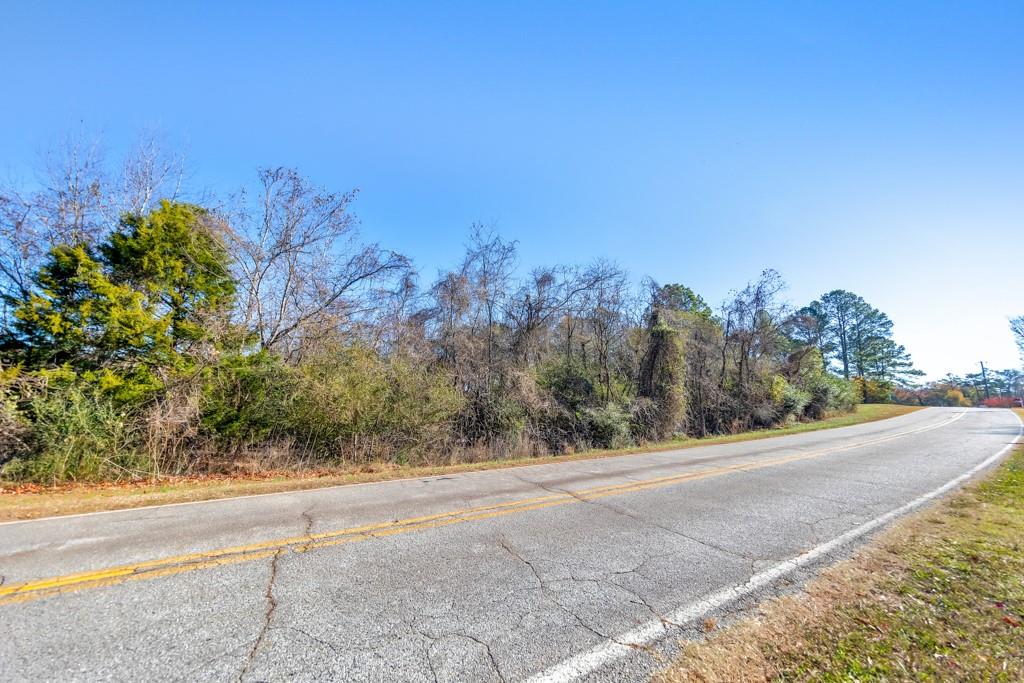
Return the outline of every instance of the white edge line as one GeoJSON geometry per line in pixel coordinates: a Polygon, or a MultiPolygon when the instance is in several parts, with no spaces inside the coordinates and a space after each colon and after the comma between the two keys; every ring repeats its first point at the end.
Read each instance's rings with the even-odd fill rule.
{"type": "MultiPolygon", "coordinates": [[[[785,438],[801,434],[790,434],[723,444],[711,444],[686,448],[636,452],[613,456],[599,456],[568,461],[518,465],[445,474],[426,475],[362,482],[357,482],[245,495],[172,503],[166,503],[62,515],[55,515],[30,519],[0,522],[0,527],[12,525],[27,524],[109,514],[129,513],[162,508],[221,503],[262,497],[306,494],[344,488],[359,487],[383,484],[398,484],[445,476],[464,476],[489,474],[514,469],[538,468],[562,465],[566,462],[585,462],[589,460],[604,460],[654,454],[669,454],[681,450],[694,450],[722,445],[731,445],[785,438]]],[[[883,419],[842,427],[805,432],[810,434],[848,429],[897,419],[920,411],[912,412],[883,419]]],[[[968,411],[962,411],[961,416],[968,411]]]]}
{"type": "MultiPolygon", "coordinates": [[[[902,506],[869,521],[792,559],[780,563],[752,577],[746,583],[719,590],[703,597],[699,600],[679,608],[665,617],[668,622],[679,624],[690,622],[709,612],[735,602],[771,584],[782,577],[816,561],[823,556],[856,540],[955,488],[994,463],[1018,443],[1024,433],[1024,422],[1015,412],[1011,411],[1020,424],[1017,436],[999,451],[958,477],[902,506]]],[[[668,635],[668,629],[662,621],[654,620],[613,639],[609,639],[591,649],[574,656],[539,673],[528,679],[528,683],[562,683],[575,680],[595,671],[604,665],[634,653],[634,646],[648,645],[668,635]]]]}

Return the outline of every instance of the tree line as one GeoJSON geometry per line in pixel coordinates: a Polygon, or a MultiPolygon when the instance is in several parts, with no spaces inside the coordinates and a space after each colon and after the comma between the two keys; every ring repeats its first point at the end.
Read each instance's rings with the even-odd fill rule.
{"type": "Polygon", "coordinates": [[[888,401],[915,372],[905,349],[893,341],[890,318],[853,293],[835,289],[799,310],[788,305],[781,276],[769,269],[714,308],[686,285],[645,280],[639,286],[613,262],[522,269],[515,244],[483,225],[472,226],[461,262],[423,286],[407,256],[362,239],[352,208],[356,193],[327,191],[290,168],[263,169],[251,184],[228,197],[185,198],[181,160],[148,140],[113,170],[95,147],[71,143],[50,158],[38,189],[0,188],[0,461],[3,477],[51,482],[205,472],[226,469],[346,465],[371,461],[417,463],[525,456],[619,447],[679,437],[729,433],[824,417],[864,401],[888,401]]]}
{"type": "Polygon", "coordinates": [[[1016,369],[995,370],[987,369],[984,373],[979,368],[978,372],[961,375],[949,375],[939,380],[912,387],[898,387],[894,393],[894,401],[909,405],[967,407],[972,406],[982,406],[1003,408],[1014,407],[1024,407],[1024,372],[1016,369]]]}
{"type": "MultiPolygon", "coordinates": [[[[910,405],[937,406],[984,406],[998,408],[1024,407],[1024,372],[1017,369],[994,370],[990,368],[986,369],[979,364],[979,371],[962,375],[947,374],[944,378],[918,386],[897,387],[893,395],[895,401],[910,405]]],[[[1021,361],[1024,366],[1024,315],[1010,319],[1010,328],[1021,355],[1021,361]]]]}

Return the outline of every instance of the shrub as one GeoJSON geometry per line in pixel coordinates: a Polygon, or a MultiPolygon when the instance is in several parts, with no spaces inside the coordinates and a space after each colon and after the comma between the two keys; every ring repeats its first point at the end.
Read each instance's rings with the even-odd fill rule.
{"type": "Polygon", "coordinates": [[[13,459],[3,466],[3,477],[49,483],[134,478],[152,472],[152,463],[138,450],[131,425],[131,416],[108,398],[77,384],[52,383],[26,399],[25,412],[32,424],[31,447],[28,452],[13,459]]]}
{"type": "Polygon", "coordinates": [[[803,416],[805,409],[812,400],[812,393],[791,384],[781,375],[775,375],[772,379],[770,395],[776,408],[776,419],[780,421],[803,416]]]}
{"type": "Polygon", "coordinates": [[[537,384],[549,393],[552,398],[562,405],[572,410],[576,410],[585,406],[591,405],[595,398],[595,380],[580,359],[573,358],[567,360],[563,355],[543,365],[537,372],[537,384]]]}
{"type": "Polygon", "coordinates": [[[247,355],[231,355],[222,359],[205,374],[202,399],[200,408],[202,424],[221,444],[237,449],[265,440],[275,432],[287,428],[291,400],[297,389],[294,373],[276,357],[266,352],[247,355]]]}
{"type": "Polygon", "coordinates": [[[804,416],[810,419],[822,419],[828,411],[850,412],[857,403],[857,391],[852,382],[834,376],[826,373],[820,372],[811,377],[805,379],[804,385],[809,394],[810,399],[804,409],[804,416]]]}
{"type": "Polygon", "coordinates": [[[946,406],[957,407],[967,407],[971,406],[970,400],[966,398],[961,390],[957,388],[954,388],[947,391],[944,398],[946,406]]]}
{"type": "Polygon", "coordinates": [[[1017,399],[1010,397],[993,397],[982,400],[982,404],[986,407],[993,408],[1012,408],[1020,405],[1017,399]]]}
{"type": "Polygon", "coordinates": [[[465,445],[487,444],[514,440],[526,429],[528,417],[523,405],[510,396],[500,391],[468,395],[455,420],[457,432],[465,445]]]}
{"type": "Polygon", "coordinates": [[[225,358],[208,374],[202,407],[203,423],[215,438],[237,450],[266,441],[286,441],[307,455],[323,458],[340,458],[357,453],[387,458],[402,449],[447,439],[452,422],[464,404],[448,377],[436,370],[396,357],[386,358],[366,346],[337,346],[308,358],[296,367],[287,366],[268,352],[225,358]]]}
{"type": "Polygon", "coordinates": [[[612,402],[604,406],[584,409],[581,416],[587,430],[589,446],[597,448],[622,448],[632,444],[630,415],[620,406],[612,402]]]}
{"type": "Polygon", "coordinates": [[[851,381],[855,387],[855,391],[861,402],[866,403],[889,403],[894,401],[894,385],[889,381],[859,377],[854,377],[851,381]]]}
{"type": "MultiPolygon", "coordinates": [[[[306,360],[297,370],[298,378],[297,390],[285,422],[291,435],[314,451],[336,455],[345,447],[355,451],[378,450],[367,455],[386,456],[402,449],[447,437],[450,425],[458,416],[463,418],[464,403],[449,377],[440,371],[399,357],[385,357],[370,348],[354,345],[336,348],[306,360]]],[[[487,414],[485,419],[515,423],[515,418],[504,416],[500,405],[496,413],[487,414]]]]}
{"type": "Polygon", "coordinates": [[[27,455],[30,451],[31,427],[25,417],[18,408],[17,403],[16,373],[8,371],[0,374],[0,467],[12,459],[27,455]]]}

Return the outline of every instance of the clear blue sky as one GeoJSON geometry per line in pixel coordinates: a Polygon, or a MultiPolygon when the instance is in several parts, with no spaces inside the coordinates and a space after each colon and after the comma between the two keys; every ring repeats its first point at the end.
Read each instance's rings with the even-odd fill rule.
{"type": "Polygon", "coordinates": [[[223,192],[249,180],[259,165],[293,165],[329,188],[361,188],[357,209],[366,236],[414,257],[426,281],[458,260],[470,222],[493,222],[506,237],[520,240],[523,266],[610,257],[636,275],[689,284],[714,303],[768,266],[781,271],[799,305],[833,287],[852,289],[892,316],[897,334],[929,376],[972,370],[979,359],[1001,368],[1020,364],[1005,319],[1024,312],[1024,3],[598,3],[164,3],[6,3],[0,23],[0,62],[4,71],[0,111],[0,172],[25,175],[48,142],[72,129],[98,130],[113,151],[147,128],[187,145],[194,185],[223,192]]]}

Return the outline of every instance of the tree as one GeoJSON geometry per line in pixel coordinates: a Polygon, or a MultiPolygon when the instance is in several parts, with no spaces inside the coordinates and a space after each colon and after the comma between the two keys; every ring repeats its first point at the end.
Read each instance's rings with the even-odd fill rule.
{"type": "Polygon", "coordinates": [[[524,364],[533,360],[543,343],[542,337],[549,329],[552,322],[560,319],[564,313],[577,309],[589,294],[617,275],[613,270],[600,267],[586,268],[555,266],[534,269],[527,280],[522,283],[510,301],[506,311],[512,334],[511,342],[514,355],[524,364]]]}
{"type": "Polygon", "coordinates": [[[236,287],[228,266],[229,258],[215,223],[205,210],[193,205],[162,200],[158,209],[146,215],[126,214],[120,227],[100,249],[113,281],[130,286],[146,295],[158,316],[168,318],[170,322],[169,334],[175,347],[202,339],[209,329],[209,314],[225,314],[234,296],[236,287]]]}
{"type": "Polygon", "coordinates": [[[812,304],[797,311],[787,322],[787,333],[796,346],[817,349],[823,371],[828,369],[828,358],[835,350],[834,344],[826,338],[828,321],[819,301],[812,304]]]}
{"type": "Polygon", "coordinates": [[[638,396],[651,404],[651,415],[647,422],[647,438],[659,440],[667,438],[678,430],[685,415],[685,363],[683,337],[681,331],[669,323],[675,311],[672,306],[682,303],[673,294],[678,292],[670,287],[667,292],[663,286],[652,291],[652,300],[649,308],[647,328],[647,345],[641,360],[638,384],[638,396]]]}
{"type": "Polygon", "coordinates": [[[723,324],[724,340],[722,351],[721,385],[724,390],[730,380],[735,380],[742,402],[749,398],[748,391],[760,369],[761,361],[772,362],[784,350],[785,338],[784,332],[790,309],[779,299],[786,286],[780,275],[775,271],[770,269],[764,271],[758,279],[734,294],[725,307],[723,324]],[[730,375],[728,365],[729,359],[735,364],[735,372],[730,375]]]}
{"type": "Polygon", "coordinates": [[[808,314],[814,318],[820,327],[820,338],[824,348],[828,350],[829,355],[840,363],[843,377],[849,381],[851,374],[851,347],[850,334],[856,308],[864,301],[858,296],[845,290],[832,290],[807,306],[808,314]]]}
{"type": "Polygon", "coordinates": [[[483,348],[482,368],[485,382],[490,383],[499,361],[498,340],[502,315],[509,302],[509,289],[513,270],[516,264],[517,243],[503,240],[500,235],[480,224],[474,224],[471,228],[470,241],[461,271],[471,289],[471,299],[475,304],[472,308],[472,318],[470,333],[479,340],[483,348]]]}
{"type": "Polygon", "coordinates": [[[259,195],[251,199],[244,191],[236,199],[237,211],[227,218],[226,232],[239,285],[239,323],[255,333],[260,347],[293,357],[320,338],[342,331],[354,331],[370,314],[380,309],[380,301],[391,293],[390,286],[404,282],[410,264],[404,256],[358,240],[357,221],[348,209],[355,197],[355,192],[337,193],[317,188],[292,169],[278,168],[259,171],[259,195]]]}
{"type": "Polygon", "coordinates": [[[77,136],[69,136],[47,152],[41,172],[41,187],[32,192],[24,192],[15,187],[0,188],[0,297],[4,299],[3,322],[8,323],[13,300],[26,298],[32,289],[32,277],[39,269],[50,248],[60,245],[92,245],[104,232],[109,197],[107,176],[103,164],[103,155],[98,140],[77,136]]]}
{"type": "Polygon", "coordinates": [[[145,214],[161,198],[174,198],[179,194],[183,163],[182,156],[167,154],[155,136],[142,137],[135,148],[126,155],[118,172],[110,172],[99,139],[81,134],[68,136],[47,151],[39,171],[40,185],[29,192],[16,186],[0,187],[0,324],[11,325],[12,300],[26,298],[33,288],[32,279],[52,248],[63,245],[91,247],[106,236],[123,214],[145,214]]]}
{"type": "Polygon", "coordinates": [[[120,214],[144,215],[160,200],[176,201],[181,193],[185,170],[185,160],[183,155],[169,152],[161,137],[153,131],[139,137],[132,152],[128,154],[122,163],[119,176],[113,182],[113,204],[120,214]]]}
{"type": "MultiPolygon", "coordinates": [[[[624,374],[628,376],[630,369],[617,367],[616,361],[622,362],[624,347],[620,342],[628,336],[628,322],[625,310],[629,296],[626,273],[610,263],[598,263],[593,266],[589,281],[595,284],[586,294],[582,314],[586,324],[586,330],[593,345],[593,358],[602,392],[602,400],[607,403],[613,399],[613,380],[624,374]],[[620,369],[627,370],[623,374],[620,369]]],[[[588,362],[589,358],[584,347],[583,362],[588,362]]],[[[571,349],[571,340],[567,339],[567,348],[571,349]]],[[[572,315],[567,313],[566,318],[571,319],[572,315]]]]}
{"type": "Polygon", "coordinates": [[[1010,324],[1016,342],[1021,355],[1022,362],[1024,362],[1024,315],[1011,319],[1010,324]]]}
{"type": "MultiPolygon", "coordinates": [[[[832,290],[798,313],[806,317],[805,326],[811,329],[802,333],[808,341],[816,340],[825,358],[837,363],[844,378],[859,377],[866,381],[903,383],[923,374],[914,368],[909,353],[892,339],[893,324],[888,315],[867,303],[862,297],[845,290],[832,290]]],[[[868,386],[864,381],[860,386],[868,386]]]]}
{"type": "Polygon", "coordinates": [[[66,364],[77,371],[100,372],[108,385],[120,387],[126,377],[147,390],[158,386],[169,372],[190,366],[196,343],[209,340],[214,315],[225,314],[234,292],[225,251],[206,221],[208,214],[197,206],[167,202],[145,216],[127,214],[110,236],[95,247],[80,244],[55,246],[33,278],[33,290],[25,297],[14,301],[15,328],[23,355],[33,367],[58,367],[66,364]]]}
{"type": "Polygon", "coordinates": [[[89,247],[62,245],[53,249],[33,280],[35,288],[26,298],[15,302],[15,327],[31,367],[56,367],[67,364],[80,369],[93,370],[106,367],[122,367],[140,362],[167,364],[171,344],[160,318],[143,293],[111,280],[105,267],[89,247]]]}
{"type": "Polygon", "coordinates": [[[657,310],[662,316],[680,313],[692,314],[709,320],[714,316],[711,308],[693,289],[681,284],[669,284],[661,286],[652,281],[648,281],[647,286],[651,293],[651,312],[657,310]]]}

